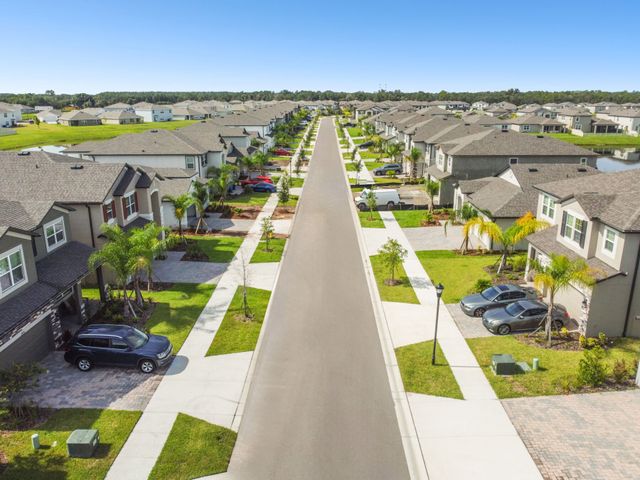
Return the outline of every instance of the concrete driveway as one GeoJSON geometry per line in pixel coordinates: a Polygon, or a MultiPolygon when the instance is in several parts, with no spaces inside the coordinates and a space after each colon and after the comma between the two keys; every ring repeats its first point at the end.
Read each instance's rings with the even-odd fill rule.
{"type": "Polygon", "coordinates": [[[462,226],[448,226],[446,230],[446,236],[444,227],[440,226],[428,227],[404,228],[403,230],[412,247],[415,251],[428,250],[451,250],[460,248],[463,240],[462,230],[462,226]]]}
{"type": "Polygon", "coordinates": [[[472,338],[493,336],[493,334],[486,329],[482,324],[482,319],[477,317],[470,317],[465,314],[457,303],[455,304],[446,304],[446,307],[458,328],[465,338],[472,338]]]}

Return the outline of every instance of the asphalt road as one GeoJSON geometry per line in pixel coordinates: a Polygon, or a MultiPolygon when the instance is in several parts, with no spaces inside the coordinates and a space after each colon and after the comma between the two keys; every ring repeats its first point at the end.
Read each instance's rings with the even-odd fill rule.
{"type": "Polygon", "coordinates": [[[346,185],[333,124],[330,119],[322,119],[315,151],[279,279],[272,297],[272,305],[229,471],[233,479],[249,480],[278,479],[286,480],[309,479],[335,480],[340,479],[408,480],[409,475],[391,395],[350,205],[350,196],[346,185]]]}

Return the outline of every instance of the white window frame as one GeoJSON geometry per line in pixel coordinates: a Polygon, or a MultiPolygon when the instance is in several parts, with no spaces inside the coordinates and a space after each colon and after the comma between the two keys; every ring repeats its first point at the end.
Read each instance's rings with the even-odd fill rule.
{"type": "Polygon", "coordinates": [[[125,215],[125,220],[131,217],[137,213],[138,208],[135,197],[135,192],[133,192],[124,196],[124,210],[123,214],[125,215]],[[131,210],[133,211],[129,215],[129,211],[132,205],[136,208],[131,210]],[[129,202],[129,198],[131,201],[129,202]]]}
{"type": "Polygon", "coordinates": [[[618,235],[616,231],[609,227],[605,227],[604,229],[603,236],[602,251],[606,256],[614,257],[616,252],[618,235]],[[607,237],[608,232],[613,234],[613,240],[609,240],[607,237]],[[612,244],[612,248],[610,251],[606,247],[608,241],[612,244]]]}
{"type": "Polygon", "coordinates": [[[108,203],[104,203],[103,206],[106,212],[106,208],[107,209],[111,210],[111,217],[107,219],[107,223],[111,223],[116,220],[116,216],[117,216],[114,204],[113,205],[113,200],[109,200],[109,202],[108,203]]]}
{"type": "Polygon", "coordinates": [[[9,250],[1,253],[0,254],[0,260],[4,259],[6,258],[9,263],[9,273],[12,285],[5,290],[0,287],[0,298],[4,297],[22,285],[28,282],[28,276],[27,269],[25,263],[25,258],[23,249],[21,245],[19,245],[9,250]],[[13,280],[13,271],[16,267],[12,267],[9,258],[17,252],[21,253],[20,254],[22,271],[23,273],[23,279],[16,283],[13,280]]]}
{"type": "Polygon", "coordinates": [[[186,169],[195,170],[196,168],[196,157],[194,156],[189,155],[185,156],[185,167],[186,169]],[[190,162],[191,161],[193,166],[189,167],[190,162]]]}
{"type": "MultiPolygon", "coordinates": [[[[586,229],[588,225],[587,221],[580,216],[573,213],[569,211],[566,211],[566,223],[560,227],[564,230],[563,238],[579,246],[580,246],[580,242],[574,238],[575,234],[578,230],[575,228],[576,222],[578,220],[582,222],[585,229],[584,233],[586,237],[586,229]],[[570,217],[574,219],[573,225],[569,225],[569,219],[570,217]],[[567,235],[568,228],[571,229],[571,236],[567,235]]],[[[586,241],[585,244],[586,247],[586,241]]]]}
{"type": "Polygon", "coordinates": [[[517,157],[513,157],[509,158],[509,164],[512,165],[516,165],[520,162],[519,161],[517,157]]]}
{"type": "Polygon", "coordinates": [[[587,159],[586,157],[582,157],[581,159],[580,157],[580,165],[587,165],[587,159]]]}
{"type": "Polygon", "coordinates": [[[524,125],[523,126],[523,131],[525,132],[529,132],[530,130],[530,125],[526,124],[524,125]]]}
{"type": "Polygon", "coordinates": [[[43,226],[44,239],[47,252],[50,252],[58,248],[63,245],[67,242],[66,234],[66,230],[65,226],[64,217],[59,217],[54,220],[44,225],[43,226]],[[50,237],[47,233],[47,229],[54,226],[54,234],[51,236],[55,237],[56,235],[55,226],[61,223],[62,225],[62,239],[57,241],[53,245],[49,245],[49,241],[48,241],[50,237]]]}
{"type": "Polygon", "coordinates": [[[541,212],[544,217],[554,220],[555,218],[555,211],[556,207],[555,202],[552,197],[546,194],[543,194],[542,205],[541,212]]]}

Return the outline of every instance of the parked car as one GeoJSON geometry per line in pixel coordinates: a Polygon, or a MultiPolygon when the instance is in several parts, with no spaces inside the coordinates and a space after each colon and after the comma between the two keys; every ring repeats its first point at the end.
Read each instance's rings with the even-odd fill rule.
{"type": "Polygon", "coordinates": [[[460,307],[466,315],[480,317],[488,310],[504,306],[511,303],[521,300],[530,299],[534,300],[539,297],[538,293],[535,289],[528,287],[522,287],[515,285],[498,285],[487,288],[480,293],[468,295],[463,298],[460,303],[460,307]]]}
{"type": "Polygon", "coordinates": [[[402,172],[402,168],[399,164],[395,163],[389,163],[377,168],[372,171],[375,176],[384,176],[388,175],[388,172],[393,172],[393,174],[398,175],[402,172]]]}
{"type": "Polygon", "coordinates": [[[362,149],[366,149],[374,145],[374,142],[372,141],[366,141],[358,145],[358,148],[362,149]]]}
{"type": "Polygon", "coordinates": [[[288,156],[292,155],[292,152],[288,150],[281,148],[277,148],[273,150],[273,153],[278,156],[288,156]]]}
{"type": "MultiPolygon", "coordinates": [[[[501,308],[497,308],[487,311],[483,315],[482,322],[486,329],[495,334],[505,335],[515,331],[534,330],[542,325],[546,318],[548,311],[548,307],[545,303],[535,300],[521,300],[510,304],[501,308]]],[[[552,326],[557,329],[562,328],[568,321],[570,317],[565,307],[558,305],[554,305],[552,312],[552,326]]]]}
{"type": "Polygon", "coordinates": [[[356,206],[362,211],[368,210],[367,199],[371,194],[375,196],[377,206],[385,206],[389,209],[401,204],[400,198],[397,190],[391,189],[379,189],[373,190],[365,188],[355,199],[356,206]]]}
{"type": "Polygon", "coordinates": [[[254,192],[267,192],[272,193],[276,192],[277,188],[276,187],[273,183],[264,182],[260,182],[260,183],[253,184],[251,187],[254,192]]]}
{"type": "Polygon", "coordinates": [[[240,179],[240,185],[243,186],[250,185],[254,185],[260,183],[273,183],[271,178],[267,176],[260,175],[253,177],[249,177],[242,179],[240,179]]]}
{"type": "Polygon", "coordinates": [[[164,366],[171,361],[172,345],[167,337],[158,335],[147,334],[133,327],[125,325],[93,324],[78,330],[71,340],[64,356],[66,362],[76,365],[80,371],[88,371],[95,365],[102,365],[132,367],[137,367],[144,373],[152,373],[156,368],[164,366]]]}

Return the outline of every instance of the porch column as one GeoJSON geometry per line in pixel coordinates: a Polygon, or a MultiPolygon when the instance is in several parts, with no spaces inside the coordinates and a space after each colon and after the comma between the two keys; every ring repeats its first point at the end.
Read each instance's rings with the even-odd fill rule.
{"type": "Polygon", "coordinates": [[[85,309],[85,305],[82,298],[82,293],[81,295],[82,289],[79,281],[73,288],[73,292],[72,297],[75,304],[77,315],[77,319],[79,324],[85,323],[87,319],[87,314],[85,309]]]}
{"type": "Polygon", "coordinates": [[[102,266],[100,266],[96,268],[96,274],[98,283],[98,287],[100,295],[100,299],[101,303],[105,303],[107,301],[107,297],[105,289],[105,285],[104,281],[103,272],[102,266]]]}

